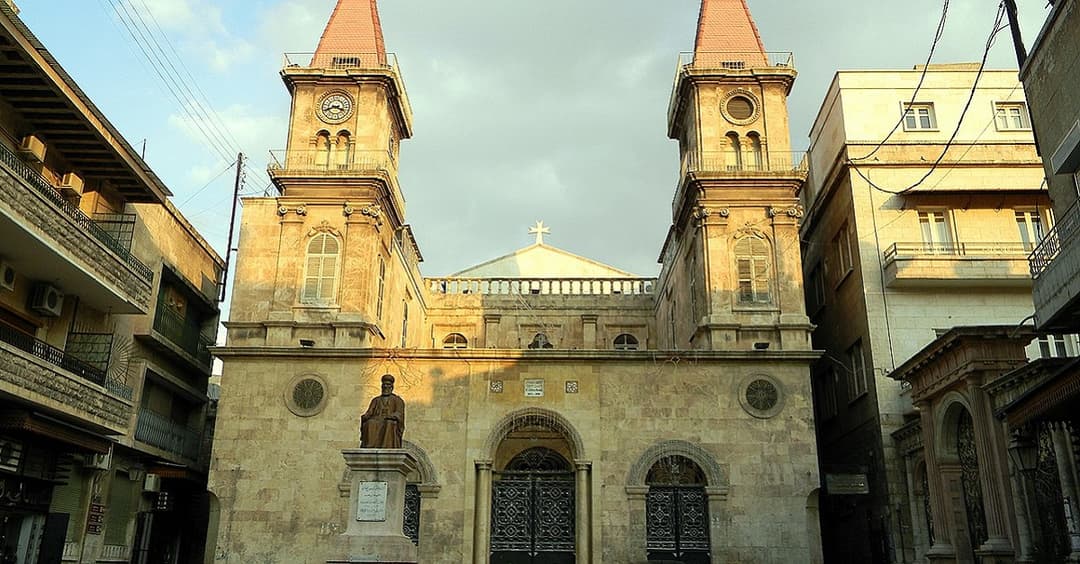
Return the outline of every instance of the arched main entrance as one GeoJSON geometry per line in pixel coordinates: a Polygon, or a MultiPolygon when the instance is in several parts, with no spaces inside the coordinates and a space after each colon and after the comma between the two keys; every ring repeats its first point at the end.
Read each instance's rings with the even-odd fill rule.
{"type": "Polygon", "coordinates": [[[575,562],[575,494],[574,471],[569,461],[558,452],[550,448],[539,446],[525,449],[514,456],[503,469],[494,473],[492,490],[491,549],[491,564],[567,564],[575,562]]]}

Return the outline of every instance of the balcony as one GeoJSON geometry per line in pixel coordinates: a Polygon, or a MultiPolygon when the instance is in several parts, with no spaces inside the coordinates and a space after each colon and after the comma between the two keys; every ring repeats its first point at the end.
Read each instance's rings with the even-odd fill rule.
{"type": "Polygon", "coordinates": [[[1080,199],[1058,218],[1055,226],[1034,250],[1028,259],[1030,274],[1034,280],[1033,295],[1036,311],[1036,322],[1039,330],[1072,332],[1079,329],[1075,319],[1080,318],[1080,199]]]}
{"type": "Polygon", "coordinates": [[[157,349],[185,363],[202,373],[209,374],[212,362],[212,356],[209,351],[209,347],[214,345],[214,339],[204,334],[202,327],[159,300],[150,336],[157,349]]]}
{"type": "Polygon", "coordinates": [[[9,326],[0,323],[0,391],[18,397],[43,409],[91,425],[105,433],[121,434],[125,433],[131,408],[121,397],[127,382],[114,381],[104,369],[92,365],[68,353],[9,326]]]}
{"type": "Polygon", "coordinates": [[[270,152],[272,160],[267,170],[274,176],[316,175],[321,176],[377,176],[391,178],[396,178],[397,172],[396,162],[388,151],[322,150],[299,150],[293,151],[275,150],[270,152]]]}
{"type": "Polygon", "coordinates": [[[148,409],[142,407],[138,413],[135,436],[136,440],[173,454],[186,460],[193,461],[198,459],[202,439],[201,434],[166,417],[148,409]]]}
{"type": "Polygon", "coordinates": [[[1006,286],[1026,287],[1030,285],[1026,259],[1029,247],[1019,242],[994,242],[931,244],[919,242],[895,243],[884,251],[884,282],[887,287],[896,288],[906,287],[985,286],[1001,287],[1006,286]]]}
{"type": "Polygon", "coordinates": [[[705,151],[699,153],[688,153],[682,162],[681,171],[683,177],[691,173],[699,177],[751,177],[777,175],[788,176],[795,175],[804,178],[809,170],[805,152],[784,152],[768,151],[764,153],[725,151],[705,151]]]}
{"type": "Polygon", "coordinates": [[[795,66],[793,54],[789,52],[686,52],[680,53],[679,60],[679,72],[691,70],[708,70],[737,71],[775,69],[786,70],[794,70],[795,66]]]}
{"type": "Polygon", "coordinates": [[[140,314],[148,311],[153,270],[133,256],[128,248],[61,195],[57,189],[6,146],[0,144],[0,240],[4,241],[5,257],[20,273],[31,279],[47,280],[101,310],[125,314],[140,314]]]}
{"type": "Polygon", "coordinates": [[[656,279],[648,278],[552,278],[537,279],[516,278],[426,278],[425,281],[433,295],[481,295],[485,296],[544,295],[557,295],[610,296],[614,297],[652,295],[656,286],[656,279]]]}

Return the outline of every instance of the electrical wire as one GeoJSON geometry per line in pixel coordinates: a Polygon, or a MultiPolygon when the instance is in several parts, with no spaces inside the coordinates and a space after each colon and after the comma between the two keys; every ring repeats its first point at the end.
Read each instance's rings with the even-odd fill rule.
{"type": "Polygon", "coordinates": [[[237,165],[237,161],[234,161],[224,168],[203,186],[203,187],[196,191],[178,205],[182,207],[206,189],[226,172],[230,170],[237,165]]]}
{"type": "Polygon", "coordinates": [[[1004,7],[1004,1],[999,6],[996,18],[991,33],[987,40],[978,70],[966,102],[961,113],[955,129],[938,157],[934,161],[929,169],[917,182],[903,189],[895,190],[881,187],[868,178],[853,160],[848,159],[846,163],[865,181],[876,190],[893,195],[902,195],[922,185],[937,169],[943,161],[949,150],[956,139],[974,99],[979,82],[985,69],[990,50],[996,36],[1003,28],[1001,24],[1005,14],[1004,7]]]}
{"type": "Polygon", "coordinates": [[[868,159],[878,152],[883,145],[896,133],[904,122],[910,107],[915,104],[917,98],[927,76],[930,66],[939,43],[943,35],[949,10],[950,0],[944,0],[941,17],[925,63],[922,70],[919,80],[909,102],[901,107],[901,114],[899,119],[887,135],[867,154],[861,157],[850,158],[853,161],[864,160],[868,159]]]}

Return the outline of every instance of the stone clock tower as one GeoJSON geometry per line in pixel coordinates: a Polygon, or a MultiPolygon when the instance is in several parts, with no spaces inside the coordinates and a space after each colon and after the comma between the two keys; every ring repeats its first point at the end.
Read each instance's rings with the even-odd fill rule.
{"type": "Polygon", "coordinates": [[[668,110],[669,136],[679,142],[681,169],[673,206],[673,224],[660,259],[672,285],[659,312],[668,318],[671,347],[713,350],[780,348],[786,350],[808,350],[811,326],[805,313],[797,222],[804,215],[797,198],[808,173],[803,153],[791,152],[786,101],[797,74],[790,53],[767,53],[744,0],[703,0],[693,54],[684,54],[668,110]]]}
{"type": "Polygon", "coordinates": [[[400,141],[412,136],[412,114],[394,56],[386,53],[375,0],[340,0],[332,14],[314,54],[287,54],[280,74],[293,100],[285,150],[275,151],[269,173],[281,196],[275,199],[252,199],[245,202],[236,285],[230,327],[243,329],[248,323],[266,337],[267,346],[295,345],[298,333],[320,334],[319,346],[350,347],[384,346],[393,337],[386,305],[392,296],[386,280],[401,278],[400,271],[413,268],[420,258],[404,220],[404,201],[397,174],[400,141]],[[404,251],[404,260],[391,260],[395,244],[404,251]]]}

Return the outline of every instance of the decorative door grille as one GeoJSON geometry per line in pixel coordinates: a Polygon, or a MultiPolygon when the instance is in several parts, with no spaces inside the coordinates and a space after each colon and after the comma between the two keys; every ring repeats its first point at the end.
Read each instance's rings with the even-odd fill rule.
{"type": "Polygon", "coordinates": [[[419,538],[420,518],[420,511],[421,497],[417,484],[407,484],[405,491],[403,527],[403,534],[409,537],[412,541],[414,545],[418,545],[419,538]]]}
{"type": "Polygon", "coordinates": [[[957,449],[961,470],[961,481],[970,543],[973,551],[983,544],[988,537],[981,487],[974,428],[971,416],[965,411],[960,416],[957,423],[957,449]]]}
{"type": "Polygon", "coordinates": [[[569,463],[555,452],[542,448],[534,448],[521,453],[507,465],[507,471],[498,473],[493,485],[491,535],[492,563],[529,563],[539,564],[574,562],[575,540],[575,485],[569,463]]]}
{"type": "Polygon", "coordinates": [[[709,521],[704,488],[700,487],[660,486],[651,486],[647,496],[647,548],[650,559],[661,558],[683,561],[701,561],[700,559],[683,560],[692,556],[707,557],[710,548],[709,537],[709,521]]]}
{"type": "Polygon", "coordinates": [[[1037,562],[1049,564],[1064,563],[1070,551],[1069,536],[1064,509],[1064,498],[1061,486],[1056,454],[1053,443],[1053,429],[1043,424],[1037,431],[1038,455],[1036,468],[1033,473],[1035,498],[1034,502],[1036,535],[1033,541],[1034,556],[1037,562]]]}

